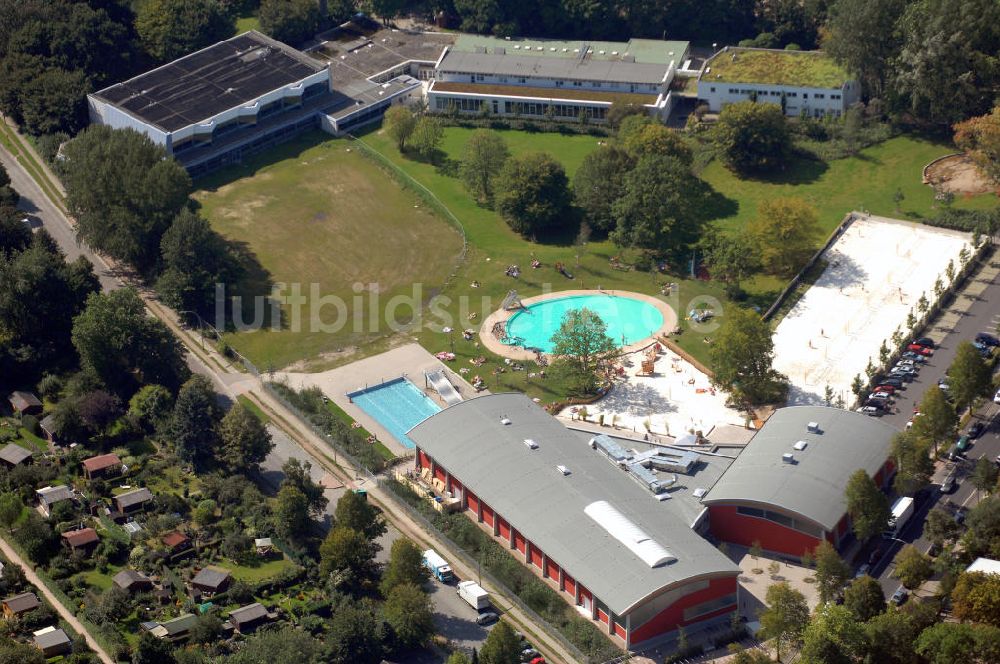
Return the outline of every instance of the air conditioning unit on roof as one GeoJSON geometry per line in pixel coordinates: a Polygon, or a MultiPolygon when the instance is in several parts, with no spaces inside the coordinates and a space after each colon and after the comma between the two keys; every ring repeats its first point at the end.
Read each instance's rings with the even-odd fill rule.
{"type": "Polygon", "coordinates": [[[793,453],[784,453],[782,456],[783,463],[790,464],[794,463],[795,459],[793,453]]]}

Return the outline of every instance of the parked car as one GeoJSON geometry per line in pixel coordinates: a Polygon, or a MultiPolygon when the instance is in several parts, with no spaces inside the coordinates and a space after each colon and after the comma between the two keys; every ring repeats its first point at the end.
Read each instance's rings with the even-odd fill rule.
{"type": "Polygon", "coordinates": [[[894,366],[891,373],[895,372],[899,372],[906,373],[912,375],[916,375],[919,371],[914,365],[910,364],[903,364],[899,363],[894,366]]]}
{"type": "Polygon", "coordinates": [[[1000,404],[1000,390],[998,390],[995,394],[993,399],[994,403],[1000,404]]]}
{"type": "Polygon", "coordinates": [[[925,356],[929,356],[933,354],[933,350],[929,347],[925,347],[914,343],[907,346],[907,350],[911,351],[918,354],[925,356]]]}
{"type": "Polygon", "coordinates": [[[949,474],[942,482],[939,489],[940,493],[945,494],[949,494],[953,492],[957,486],[956,480],[953,474],[949,474]]]}
{"type": "Polygon", "coordinates": [[[892,370],[889,375],[890,378],[897,378],[904,382],[912,382],[915,378],[915,374],[906,371],[896,370],[892,370]]]}
{"type": "Polygon", "coordinates": [[[865,405],[857,409],[857,412],[870,416],[877,417],[882,415],[883,413],[881,408],[876,406],[869,405],[865,405]]]}
{"type": "Polygon", "coordinates": [[[538,651],[531,647],[527,647],[521,651],[521,662],[529,662],[540,655],[538,651]]]}
{"type": "Polygon", "coordinates": [[[965,453],[971,446],[971,441],[968,435],[962,435],[956,443],[956,447],[959,452],[965,453]]]}
{"type": "Polygon", "coordinates": [[[897,363],[897,364],[902,365],[907,365],[911,366],[915,365],[915,364],[914,360],[907,358],[901,358],[897,363]]]}
{"type": "Polygon", "coordinates": [[[899,606],[906,602],[908,598],[908,593],[904,587],[900,586],[893,594],[890,599],[891,602],[897,606],[899,606]]]}
{"type": "Polygon", "coordinates": [[[860,566],[856,572],[855,577],[856,579],[869,574],[871,567],[868,563],[865,563],[860,566]]]}
{"type": "Polygon", "coordinates": [[[969,427],[967,435],[972,439],[976,439],[984,432],[985,428],[985,424],[980,421],[976,421],[969,427]]]}
{"type": "Polygon", "coordinates": [[[958,448],[957,444],[954,444],[949,450],[946,455],[946,459],[957,462],[963,460],[964,456],[958,448]]]}
{"type": "Polygon", "coordinates": [[[869,401],[873,400],[877,400],[887,402],[890,400],[890,394],[885,392],[876,391],[872,393],[867,397],[869,401]]]}
{"type": "Polygon", "coordinates": [[[495,623],[500,617],[494,612],[488,611],[479,614],[476,619],[476,623],[481,626],[489,625],[495,623]]]}
{"type": "Polygon", "coordinates": [[[911,343],[927,348],[932,349],[936,348],[935,342],[931,339],[927,337],[924,337],[916,339],[911,343]]]}
{"type": "Polygon", "coordinates": [[[916,353],[912,351],[907,351],[902,353],[901,357],[905,359],[910,359],[917,363],[927,363],[927,358],[920,354],[916,353]]]}
{"type": "Polygon", "coordinates": [[[879,387],[889,386],[899,390],[904,387],[904,381],[900,378],[891,376],[887,376],[882,378],[879,382],[879,387]]]}
{"type": "Polygon", "coordinates": [[[1000,338],[994,335],[988,333],[980,332],[975,336],[975,341],[993,347],[1000,346],[1000,338]]]}
{"type": "Polygon", "coordinates": [[[891,385],[883,384],[875,386],[874,391],[877,392],[887,393],[891,395],[895,394],[897,388],[891,385]]]}
{"type": "Polygon", "coordinates": [[[950,392],[950,386],[946,381],[945,379],[940,379],[938,382],[937,386],[942,390],[946,392],[950,392]]]}

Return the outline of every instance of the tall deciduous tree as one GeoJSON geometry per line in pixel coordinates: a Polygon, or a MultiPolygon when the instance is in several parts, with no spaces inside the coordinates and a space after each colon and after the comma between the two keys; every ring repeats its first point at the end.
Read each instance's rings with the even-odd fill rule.
{"type": "Polygon", "coordinates": [[[871,98],[882,98],[892,70],[892,61],[898,54],[901,48],[903,36],[895,27],[906,6],[906,0],[836,0],[830,7],[823,48],[850,72],[857,76],[866,95],[871,98]]]}
{"type": "Polygon", "coordinates": [[[430,599],[420,587],[412,583],[404,583],[394,587],[390,592],[383,606],[383,612],[386,620],[393,630],[400,645],[404,648],[411,648],[426,644],[435,631],[430,599]]]}
{"type": "Polygon", "coordinates": [[[845,489],[845,495],[848,513],[851,517],[853,529],[859,540],[865,540],[884,531],[891,513],[888,499],[879,489],[874,482],[862,468],[852,474],[845,489]]]}
{"type": "Polygon", "coordinates": [[[819,593],[820,602],[827,603],[835,599],[851,576],[852,569],[840,556],[832,544],[824,540],[816,549],[814,554],[816,563],[815,576],[819,593]]]}
{"type": "Polygon", "coordinates": [[[959,343],[955,357],[947,372],[950,391],[954,399],[959,412],[971,407],[976,399],[988,394],[992,386],[991,377],[991,369],[973,345],[968,341],[959,343]]]}
{"type": "Polygon", "coordinates": [[[163,426],[169,421],[173,406],[174,398],[170,391],[161,385],[152,384],[144,386],[130,398],[127,414],[129,420],[133,427],[140,432],[151,433],[162,430],[163,426]]]}
{"type": "Polygon", "coordinates": [[[1000,628],[1000,575],[980,572],[969,572],[961,574],[951,594],[953,613],[960,620],[989,624],[1000,628]]]}
{"type": "Polygon", "coordinates": [[[79,355],[82,366],[95,372],[108,387],[121,394],[130,394],[138,384],[156,383],[175,390],[189,374],[180,344],[162,322],[147,315],[143,304],[134,288],[124,288],[106,294],[94,293],[88,298],[85,310],[73,320],[72,342],[79,355]]]}
{"type": "Polygon", "coordinates": [[[511,154],[502,136],[497,131],[486,129],[476,129],[465,143],[461,168],[461,175],[466,188],[480,204],[492,205],[493,193],[493,181],[511,154]]]}
{"type": "Polygon", "coordinates": [[[866,574],[854,579],[844,591],[844,605],[855,617],[860,622],[866,622],[886,610],[886,602],[884,593],[878,580],[866,574]]]}
{"type": "Polygon", "coordinates": [[[765,639],[774,639],[774,645],[777,658],[780,663],[782,652],[785,646],[800,643],[805,629],[809,622],[809,610],[804,595],[783,581],[770,586],[766,592],[765,601],[767,607],[760,615],[761,631],[765,639]]]}
{"type": "Polygon", "coordinates": [[[322,643],[303,630],[290,626],[286,626],[276,630],[260,631],[249,637],[235,653],[226,658],[227,664],[259,664],[263,662],[270,664],[316,664],[323,650],[322,643]]]}
{"type": "Polygon", "coordinates": [[[64,178],[69,209],[77,219],[80,235],[91,247],[130,264],[142,272],[154,271],[159,262],[161,238],[188,199],[192,181],[183,167],[146,136],[133,130],[114,129],[104,125],[93,125],[64,146],[64,178]]]}
{"type": "Polygon", "coordinates": [[[389,108],[384,115],[383,124],[383,128],[390,137],[395,141],[400,152],[405,150],[407,141],[409,141],[415,129],[417,122],[417,117],[408,107],[401,105],[396,105],[389,108]]]}
{"type": "Polygon", "coordinates": [[[765,200],[759,204],[757,214],[747,225],[747,233],[752,238],[763,266],[769,272],[779,275],[788,276],[795,273],[815,250],[820,234],[818,216],[814,208],[800,198],[787,197],[765,200]]]}
{"type": "Polygon", "coordinates": [[[714,382],[731,393],[738,403],[758,404],[779,400],[788,387],[785,377],[773,369],[773,340],[770,326],[754,311],[731,306],[727,311],[710,350],[710,355],[715,372],[714,382]]]}
{"type": "Polygon", "coordinates": [[[0,495],[0,524],[9,532],[14,524],[20,517],[24,510],[24,504],[17,494],[8,492],[0,495]]]}
{"type": "Polygon", "coordinates": [[[713,138],[719,149],[723,161],[731,169],[741,174],[770,171],[784,168],[791,151],[791,136],[781,107],[775,104],[746,101],[728,105],[723,109],[713,130],[713,138]]]}
{"type": "Polygon", "coordinates": [[[320,18],[319,7],[315,0],[261,0],[258,15],[262,31],[280,41],[291,44],[296,45],[309,39],[315,34],[320,24],[320,18]]]}
{"type": "MultiPolygon", "coordinates": [[[[383,573],[380,588],[383,595],[388,596],[389,592],[395,587],[402,584],[413,584],[419,587],[423,585],[430,577],[429,571],[423,562],[423,555],[420,549],[413,541],[406,538],[399,538],[392,543],[388,563],[383,573]]],[[[0,496],[0,522],[2,522],[2,496],[0,496]]]]}
{"type": "Polygon", "coordinates": [[[385,533],[387,528],[384,518],[378,509],[371,504],[362,494],[352,491],[347,491],[342,495],[337,504],[333,520],[337,527],[349,528],[360,533],[369,540],[373,541],[385,533]]]}
{"type": "Polygon", "coordinates": [[[221,441],[219,453],[220,460],[229,468],[245,472],[256,470],[260,464],[275,447],[270,433],[263,423],[248,409],[242,403],[238,402],[232,406],[219,425],[219,434],[221,441]]]}
{"type": "Polygon", "coordinates": [[[635,166],[625,177],[623,195],[612,204],[612,214],[616,221],[616,227],[610,237],[619,247],[630,247],[657,252],[676,251],[697,240],[699,222],[695,207],[696,201],[690,186],[690,169],[675,156],[649,155],[639,159],[635,166]]]}
{"type": "MultiPolygon", "coordinates": [[[[620,134],[622,147],[638,159],[644,156],[659,156],[674,157],[690,169],[693,157],[690,147],[686,144],[679,133],[656,121],[651,121],[630,131],[625,131],[625,126],[620,134]]],[[[643,116],[647,119],[653,120],[647,116],[643,116]]]]}
{"type": "Polygon", "coordinates": [[[369,599],[364,599],[358,602],[348,602],[337,607],[332,616],[324,640],[327,646],[328,654],[324,661],[333,664],[378,664],[386,654],[385,645],[390,637],[384,622],[373,602],[369,599]]]}
{"type": "Polygon", "coordinates": [[[536,152],[516,156],[507,160],[496,179],[494,186],[496,210],[514,231],[528,238],[566,223],[569,212],[571,196],[568,187],[568,179],[562,164],[547,153],[536,152]]]}
{"type": "Polygon", "coordinates": [[[818,608],[816,614],[803,631],[801,655],[803,662],[831,664],[851,664],[862,660],[866,643],[865,633],[863,627],[846,607],[828,603],[818,608]]]}
{"type": "Polygon", "coordinates": [[[87,110],[86,95],[93,89],[86,73],[80,70],[68,70],[53,68],[45,71],[25,84],[21,104],[21,113],[24,129],[35,136],[60,132],[75,134],[87,124],[87,110]]]}
{"type": "Polygon", "coordinates": [[[943,547],[945,543],[956,538],[961,531],[961,527],[956,522],[953,516],[940,507],[936,507],[929,512],[925,521],[923,530],[923,534],[934,546],[943,547]]]}
{"type": "Polygon", "coordinates": [[[933,447],[934,455],[937,455],[939,445],[949,443],[954,437],[958,423],[958,417],[954,407],[949,403],[943,391],[935,386],[931,386],[924,394],[920,402],[920,415],[915,417],[911,431],[919,439],[929,442],[933,447]]]}
{"type": "Polygon", "coordinates": [[[596,389],[600,376],[600,366],[616,353],[616,343],[608,336],[606,323],[592,310],[584,308],[567,311],[564,315],[559,328],[552,337],[553,353],[559,357],[558,363],[564,363],[572,377],[577,390],[583,393],[591,393],[596,389]]]}
{"type": "Polygon", "coordinates": [[[713,278],[726,282],[738,293],[743,280],[759,268],[760,263],[755,244],[746,233],[736,235],[710,234],[703,237],[700,244],[713,278]]]}
{"type": "Polygon", "coordinates": [[[1000,471],[993,461],[982,455],[977,461],[971,477],[973,485],[977,490],[983,493],[991,493],[997,489],[997,482],[1000,471]]]}
{"type": "Polygon", "coordinates": [[[483,664],[512,664],[517,662],[521,651],[520,640],[506,621],[500,621],[491,630],[479,653],[479,661],[483,664]]]}
{"type": "Polygon", "coordinates": [[[148,53],[159,61],[169,61],[205,47],[232,36],[235,31],[234,20],[217,0],[147,0],[139,5],[136,21],[136,28],[143,46],[148,53]]]}
{"type": "Polygon", "coordinates": [[[417,121],[410,139],[411,146],[423,159],[431,159],[436,153],[445,134],[440,119],[423,114],[417,121]]]}
{"type": "Polygon", "coordinates": [[[916,652],[931,664],[953,664],[957,662],[995,662],[1000,658],[1000,629],[991,625],[980,625],[965,623],[942,622],[933,625],[921,633],[915,643],[916,652]]]}
{"type": "Polygon", "coordinates": [[[311,525],[308,499],[297,487],[290,485],[283,485],[279,491],[274,509],[274,516],[275,526],[279,535],[299,544],[310,535],[311,525]]]}
{"type": "Polygon", "coordinates": [[[933,565],[929,557],[921,552],[914,545],[905,545],[895,557],[895,568],[892,575],[899,579],[906,588],[913,589],[918,587],[933,574],[933,565]]]}
{"type": "Polygon", "coordinates": [[[311,474],[312,465],[308,460],[302,461],[293,457],[287,460],[282,466],[282,486],[292,486],[299,490],[307,499],[309,513],[317,517],[326,509],[329,499],[325,496],[323,487],[312,479],[311,474]]]}
{"type": "Polygon", "coordinates": [[[594,230],[609,232],[615,227],[617,220],[612,211],[613,203],[625,194],[625,178],[636,162],[629,153],[615,146],[605,146],[589,152],[574,176],[573,183],[573,194],[578,205],[582,208],[586,220],[594,230]]]}
{"type": "Polygon", "coordinates": [[[161,252],[165,269],[157,281],[156,288],[164,302],[175,309],[195,311],[204,316],[209,316],[214,309],[216,285],[231,282],[239,277],[239,268],[224,239],[212,229],[207,221],[194,211],[183,209],[163,235],[161,242],[161,252]]]}
{"type": "Polygon", "coordinates": [[[188,463],[201,464],[215,456],[218,443],[217,425],[222,413],[217,401],[217,396],[210,382],[205,376],[196,375],[184,384],[179,391],[171,416],[168,432],[170,441],[179,456],[188,463]]]}
{"type": "Polygon", "coordinates": [[[909,431],[905,431],[896,434],[892,440],[892,456],[896,464],[896,475],[894,479],[894,487],[898,494],[912,496],[930,483],[930,479],[934,472],[934,463],[929,453],[929,444],[909,431]]]}
{"type": "Polygon", "coordinates": [[[993,494],[981,501],[969,511],[966,521],[967,530],[961,541],[969,556],[986,556],[994,558],[1000,558],[1000,495],[993,494]]]}
{"type": "Polygon", "coordinates": [[[320,574],[325,577],[333,575],[336,586],[355,590],[361,587],[362,583],[374,575],[375,565],[376,545],[365,537],[363,533],[348,527],[338,525],[329,532],[319,548],[320,558],[320,574]]]}
{"type": "Polygon", "coordinates": [[[955,132],[954,138],[955,144],[970,156],[983,173],[995,181],[1000,182],[1000,104],[988,114],[972,118],[954,126],[955,132]]]}

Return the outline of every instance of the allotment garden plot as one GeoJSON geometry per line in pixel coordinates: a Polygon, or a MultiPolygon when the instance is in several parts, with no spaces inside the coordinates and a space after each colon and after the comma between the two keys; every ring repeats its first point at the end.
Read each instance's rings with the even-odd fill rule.
{"type": "Polygon", "coordinates": [[[950,260],[958,270],[960,251],[970,243],[970,234],[880,217],[862,216],[856,218],[823,256],[828,267],[778,325],[774,336],[775,350],[774,368],[788,375],[792,387],[788,402],[796,404],[820,403],[828,386],[849,403],[853,397],[850,388],[853,378],[864,373],[870,359],[877,367],[882,341],[891,346],[893,332],[904,327],[911,309],[918,318],[917,303],[922,294],[931,302],[934,298],[934,285],[938,278],[947,283],[945,273],[950,260]]]}

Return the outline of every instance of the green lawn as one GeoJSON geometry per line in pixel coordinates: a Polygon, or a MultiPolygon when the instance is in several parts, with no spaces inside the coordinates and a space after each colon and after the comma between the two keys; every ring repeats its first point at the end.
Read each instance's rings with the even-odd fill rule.
{"type": "Polygon", "coordinates": [[[264,561],[259,566],[252,566],[238,565],[231,561],[226,561],[218,564],[219,567],[230,570],[235,579],[244,581],[248,583],[257,583],[267,579],[273,578],[286,569],[293,567],[295,564],[286,558],[264,561]]]}
{"type": "Polygon", "coordinates": [[[81,578],[89,585],[97,588],[102,591],[106,591],[110,589],[113,582],[112,580],[114,575],[121,571],[122,567],[115,565],[109,565],[108,573],[102,573],[95,569],[82,572],[78,575],[81,578]]]}
{"type": "Polygon", "coordinates": [[[260,30],[260,25],[258,17],[251,12],[237,17],[236,22],[236,33],[241,34],[250,30],[260,30]]]}
{"type": "Polygon", "coordinates": [[[259,406],[245,395],[238,395],[237,399],[239,403],[252,413],[265,425],[270,422],[270,419],[259,406]]]}
{"type": "MultiPolygon", "coordinates": [[[[269,293],[271,284],[284,284],[283,294],[299,293],[307,301],[297,317],[292,306],[283,306],[281,331],[263,330],[228,335],[227,342],[251,358],[261,370],[318,358],[389,336],[394,331],[377,315],[373,325],[367,316],[397,296],[415,295],[425,302],[451,273],[462,246],[458,231],[434,214],[419,197],[397,185],[378,165],[351,149],[348,140],[334,140],[317,131],[198,182],[201,188],[195,195],[214,228],[256,258],[239,290],[248,295],[260,296],[269,293]],[[334,303],[316,301],[310,295],[314,284],[320,296],[335,296],[343,304],[362,300],[361,317],[353,318],[334,303]],[[318,316],[320,324],[337,329],[323,332],[311,317],[318,316]]],[[[405,304],[396,310],[401,321],[412,315],[405,304]]]]}
{"type": "Polygon", "coordinates": [[[44,452],[48,451],[48,444],[46,440],[40,437],[35,435],[23,427],[18,430],[21,439],[15,441],[15,442],[32,451],[39,451],[44,452]]]}

